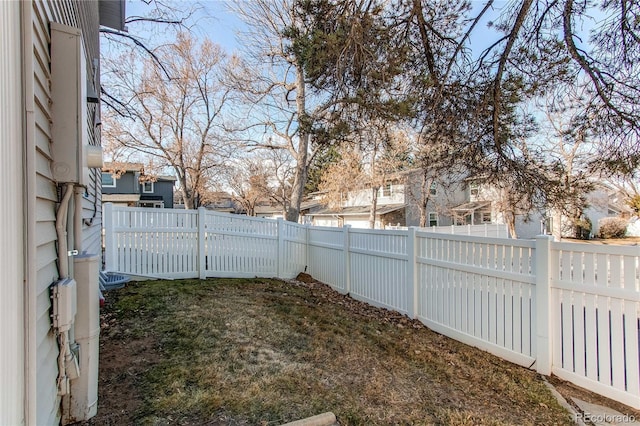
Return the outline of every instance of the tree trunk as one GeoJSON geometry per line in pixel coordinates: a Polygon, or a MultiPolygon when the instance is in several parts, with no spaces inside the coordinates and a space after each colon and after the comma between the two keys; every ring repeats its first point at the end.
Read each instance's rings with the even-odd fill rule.
{"type": "Polygon", "coordinates": [[[182,178],[179,178],[181,188],[180,189],[185,208],[186,209],[194,209],[193,200],[190,196],[186,187],[186,179],[182,178]]]}
{"type": "Polygon", "coordinates": [[[369,228],[371,229],[375,229],[375,225],[377,208],[378,190],[380,188],[372,188],[372,196],[371,207],[369,217],[369,228]]]}
{"type": "Polygon", "coordinates": [[[419,206],[420,211],[420,215],[419,226],[423,228],[427,227],[427,205],[428,199],[427,197],[423,197],[419,206]]]}
{"type": "Polygon", "coordinates": [[[307,115],[306,108],[305,84],[302,66],[298,64],[296,68],[296,101],[299,130],[299,141],[296,154],[296,164],[294,180],[291,193],[290,204],[285,211],[285,220],[293,222],[298,222],[305,184],[306,184],[308,172],[308,152],[310,140],[309,125],[310,117],[307,115]]]}
{"type": "Polygon", "coordinates": [[[431,182],[432,180],[427,177],[426,172],[422,177],[419,208],[420,212],[420,219],[419,226],[424,228],[428,226],[428,212],[427,210],[430,197],[431,182]]]}
{"type": "Polygon", "coordinates": [[[515,228],[516,217],[515,212],[511,211],[507,211],[505,215],[506,222],[509,234],[511,238],[515,239],[519,238],[517,236],[516,226],[515,228]]]}
{"type": "Polygon", "coordinates": [[[307,160],[308,156],[307,152],[309,143],[310,135],[301,135],[298,150],[299,148],[298,156],[292,188],[290,203],[286,211],[286,215],[285,217],[287,221],[298,222],[300,211],[300,207],[302,200],[308,172],[307,160]]]}

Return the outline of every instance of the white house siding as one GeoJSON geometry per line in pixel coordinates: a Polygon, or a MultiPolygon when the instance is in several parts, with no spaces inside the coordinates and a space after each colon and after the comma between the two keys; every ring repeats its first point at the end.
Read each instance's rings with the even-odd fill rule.
{"type": "MultiPolygon", "coordinates": [[[[23,30],[25,45],[24,52],[32,52],[32,57],[25,60],[25,104],[27,110],[26,129],[28,135],[27,160],[27,227],[33,235],[31,242],[33,247],[27,247],[28,264],[31,290],[28,297],[29,317],[35,320],[29,331],[28,370],[35,369],[35,383],[28,383],[28,423],[41,424],[58,424],[60,420],[60,401],[56,388],[58,346],[50,325],[50,309],[49,286],[58,279],[55,222],[56,204],[58,200],[58,188],[52,177],[51,125],[50,46],[49,25],[51,21],[82,28],[87,61],[87,76],[92,81],[92,58],[99,58],[97,2],[80,2],[70,1],[48,2],[22,2],[25,17],[23,30]]],[[[83,225],[83,248],[90,252],[99,253],[100,243],[100,206],[97,200],[95,219],[90,226],[83,225]]],[[[100,198],[98,173],[92,171],[93,178],[83,202],[83,217],[89,221],[93,216],[95,198],[100,198]]],[[[88,113],[90,134],[87,140],[92,144],[99,144],[99,137],[93,135],[93,110],[96,106],[90,105],[88,113]]]]}
{"type": "Polygon", "coordinates": [[[22,154],[21,85],[14,83],[21,80],[20,4],[16,2],[0,2],[0,93],[3,105],[0,109],[0,197],[0,223],[5,224],[0,230],[0,240],[6,249],[0,257],[0,270],[2,274],[0,305],[0,322],[3,326],[2,331],[2,349],[0,353],[0,424],[24,424],[24,349],[23,267],[23,216],[22,207],[23,179],[22,154]]]}

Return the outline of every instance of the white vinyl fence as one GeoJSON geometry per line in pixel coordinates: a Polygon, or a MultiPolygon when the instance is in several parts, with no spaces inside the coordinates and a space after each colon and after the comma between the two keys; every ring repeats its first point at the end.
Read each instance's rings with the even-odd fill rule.
{"type": "Polygon", "coordinates": [[[138,276],[164,278],[249,277],[295,277],[306,264],[306,227],[289,222],[253,218],[207,211],[203,208],[196,210],[158,209],[122,207],[106,203],[104,207],[105,245],[105,269],[138,276]]]}
{"type": "Polygon", "coordinates": [[[544,235],[533,241],[428,232],[431,228],[400,230],[375,230],[311,227],[285,222],[210,212],[203,209],[196,211],[115,207],[105,203],[105,269],[129,274],[169,278],[244,277],[270,277],[291,278],[304,271],[340,292],[373,305],[394,310],[419,320],[435,331],[485,350],[546,375],[553,374],[586,388],[640,409],[640,351],[639,347],[640,277],[640,246],[626,247],[554,242],[544,235]]]}

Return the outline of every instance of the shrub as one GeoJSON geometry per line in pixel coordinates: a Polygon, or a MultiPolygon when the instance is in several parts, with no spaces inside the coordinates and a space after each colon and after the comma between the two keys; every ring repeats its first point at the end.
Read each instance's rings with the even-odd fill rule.
{"type": "Polygon", "coordinates": [[[591,220],[587,217],[583,217],[574,221],[575,230],[576,238],[588,240],[590,238],[592,229],[592,224],[591,220]]]}
{"type": "Polygon", "coordinates": [[[599,231],[598,236],[605,239],[610,238],[621,238],[625,236],[626,232],[627,224],[627,220],[617,217],[609,217],[599,220],[599,231]]]}

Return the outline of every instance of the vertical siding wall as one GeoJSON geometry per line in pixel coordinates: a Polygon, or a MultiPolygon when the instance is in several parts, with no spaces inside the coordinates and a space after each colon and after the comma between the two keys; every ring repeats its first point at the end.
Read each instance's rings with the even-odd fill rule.
{"type": "MultiPolygon", "coordinates": [[[[34,277],[32,299],[27,302],[32,308],[35,321],[34,341],[31,345],[35,347],[35,359],[29,361],[36,370],[35,387],[35,401],[29,401],[36,411],[34,424],[57,424],[60,420],[60,402],[56,387],[58,346],[50,327],[50,310],[49,287],[58,278],[55,223],[56,204],[58,200],[58,188],[51,175],[52,154],[51,145],[51,129],[52,105],[50,81],[50,22],[57,22],[82,29],[87,61],[87,78],[93,82],[93,58],[99,58],[97,2],[69,1],[23,2],[23,9],[29,23],[24,29],[25,52],[33,54],[25,58],[25,100],[27,111],[32,110],[27,119],[26,130],[33,142],[35,152],[27,152],[30,168],[27,172],[27,179],[33,191],[27,191],[27,204],[32,207],[29,218],[34,223],[35,247],[28,249],[34,258],[29,260],[29,267],[33,271],[30,275],[34,277]]],[[[83,201],[83,218],[87,220],[83,227],[81,239],[87,252],[100,253],[100,181],[98,172],[93,171],[91,181],[83,201]]],[[[88,109],[89,131],[86,137],[86,143],[100,145],[99,131],[95,131],[94,120],[98,111],[96,105],[90,105],[88,109]]]]}
{"type": "Polygon", "coordinates": [[[390,231],[341,228],[306,227],[285,222],[208,212],[117,207],[107,204],[105,209],[107,268],[122,272],[150,271],[157,276],[176,277],[216,276],[233,277],[259,276],[289,278],[304,271],[340,292],[373,305],[394,310],[419,320],[433,330],[526,367],[534,366],[542,374],[553,374],[640,409],[640,249],[636,247],[602,246],[568,243],[553,243],[546,235],[533,241],[435,233],[415,229],[390,231]],[[158,245],[153,238],[164,241],[158,245]]]}
{"type": "Polygon", "coordinates": [[[0,323],[3,327],[2,336],[2,349],[0,355],[0,424],[15,425],[24,423],[25,378],[24,373],[24,286],[23,255],[24,249],[23,218],[23,169],[22,98],[21,71],[20,6],[19,2],[0,2],[0,84],[0,97],[4,105],[0,109],[0,188],[0,223],[4,224],[0,230],[0,239],[5,249],[0,259],[0,269],[2,276],[0,303],[0,323]]]}

